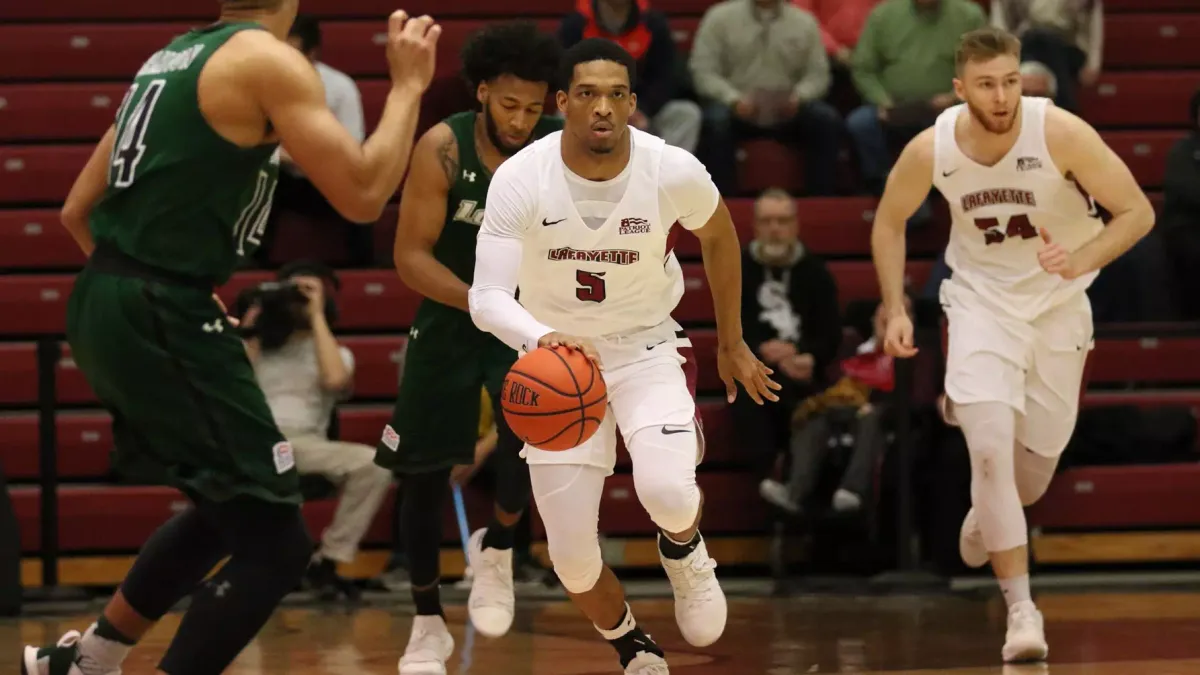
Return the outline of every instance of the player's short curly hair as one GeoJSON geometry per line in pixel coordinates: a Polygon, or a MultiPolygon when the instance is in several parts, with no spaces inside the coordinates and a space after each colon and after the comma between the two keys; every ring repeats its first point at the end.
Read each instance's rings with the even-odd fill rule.
{"type": "Polygon", "coordinates": [[[562,49],[554,36],[539,31],[535,23],[526,20],[492,24],[473,34],[464,46],[461,53],[462,74],[472,91],[482,82],[489,82],[503,75],[510,75],[529,82],[544,82],[552,85],[556,76],[562,53],[562,49]]]}

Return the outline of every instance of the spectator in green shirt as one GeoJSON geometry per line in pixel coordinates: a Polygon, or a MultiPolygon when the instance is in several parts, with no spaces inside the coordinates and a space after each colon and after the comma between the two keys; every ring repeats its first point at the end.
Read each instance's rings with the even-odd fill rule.
{"type": "Polygon", "coordinates": [[[955,75],[955,50],[962,34],[986,25],[986,18],[981,8],[971,0],[884,0],[869,16],[854,52],[852,68],[855,85],[866,103],[849,114],[847,124],[858,154],[860,169],[868,189],[879,195],[893,160],[889,148],[902,146],[931,124],[942,111],[957,103],[952,82],[955,75]]]}

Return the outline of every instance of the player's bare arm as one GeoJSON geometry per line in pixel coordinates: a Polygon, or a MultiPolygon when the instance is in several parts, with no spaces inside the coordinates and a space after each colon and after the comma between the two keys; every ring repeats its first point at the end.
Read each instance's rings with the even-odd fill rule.
{"type": "Polygon", "coordinates": [[[1047,245],[1039,254],[1039,260],[1044,268],[1067,279],[1071,279],[1099,270],[1131,248],[1154,227],[1155,219],[1153,207],[1126,165],[1091,126],[1071,113],[1051,106],[1046,113],[1046,135],[1048,147],[1056,165],[1066,174],[1074,177],[1079,186],[1099,204],[1113,214],[1112,220],[1098,235],[1074,252],[1065,251],[1055,243],[1044,230],[1041,234],[1047,245]]]}
{"type": "Polygon", "coordinates": [[[728,402],[732,402],[737,394],[736,382],[740,382],[754,401],[761,405],[764,399],[777,402],[778,396],[772,392],[782,387],[768,376],[774,372],[759,360],[743,339],[741,319],[741,246],[731,216],[723,199],[719,199],[716,210],[705,225],[693,231],[700,240],[705,271],[712,294],[718,333],[718,367],[721,378],[726,385],[728,402]]]}
{"type": "Polygon", "coordinates": [[[60,220],[87,257],[91,255],[95,245],[89,226],[89,220],[92,210],[99,201],[107,188],[111,157],[115,140],[115,128],[111,126],[97,145],[72,187],[60,212],[60,220]]]}
{"type": "Polygon", "coordinates": [[[428,17],[410,19],[401,11],[390,17],[387,53],[393,83],[376,133],[359,145],[327,107],[321,82],[312,65],[295,49],[264,34],[247,32],[244,43],[258,42],[253,61],[256,65],[249,76],[251,90],[289,155],[327,199],[344,217],[362,224],[376,220],[402,180],[408,164],[419,113],[420,98],[432,79],[436,46],[441,29],[428,17]]]}
{"type": "Polygon", "coordinates": [[[469,312],[468,292],[470,287],[434,257],[433,249],[444,228],[449,190],[458,172],[459,163],[457,142],[448,124],[440,123],[425,133],[414,148],[411,168],[403,189],[394,246],[394,261],[398,274],[405,284],[422,295],[446,305],[469,312]]]}
{"type": "Polygon", "coordinates": [[[918,352],[913,346],[913,326],[906,310],[904,284],[906,261],[906,233],[907,221],[917,210],[932,188],[934,157],[934,127],[922,132],[905,147],[889,175],[884,193],[877,207],[871,238],[872,252],[887,320],[885,349],[888,354],[901,357],[911,357],[918,352]]]}

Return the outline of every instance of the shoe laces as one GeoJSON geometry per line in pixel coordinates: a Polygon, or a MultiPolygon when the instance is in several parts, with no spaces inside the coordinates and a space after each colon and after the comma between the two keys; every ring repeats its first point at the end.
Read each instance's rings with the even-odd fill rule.
{"type": "Polygon", "coordinates": [[[1022,628],[1033,625],[1037,622],[1038,614],[1036,608],[1032,603],[1027,603],[1023,602],[1013,606],[1010,611],[1010,622],[1014,628],[1022,628]]]}
{"type": "Polygon", "coordinates": [[[508,565],[501,555],[489,555],[485,550],[479,557],[479,563],[480,569],[475,570],[474,581],[475,587],[481,589],[484,593],[476,596],[477,599],[486,599],[490,605],[501,605],[511,608],[512,604],[508,599],[514,591],[512,566],[508,565]]]}
{"type": "Polygon", "coordinates": [[[440,635],[436,632],[423,629],[416,629],[411,636],[409,644],[402,658],[403,661],[412,662],[435,661],[440,660],[440,648],[441,644],[440,635]]]}
{"type": "Polygon", "coordinates": [[[676,569],[676,577],[684,582],[685,597],[690,602],[706,602],[711,600],[715,584],[713,583],[714,571],[717,567],[716,561],[710,557],[695,555],[689,563],[676,569]]]}

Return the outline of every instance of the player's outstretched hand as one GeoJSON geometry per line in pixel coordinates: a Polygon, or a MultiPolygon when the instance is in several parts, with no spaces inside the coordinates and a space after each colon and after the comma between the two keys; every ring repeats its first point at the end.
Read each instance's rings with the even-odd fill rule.
{"type": "Polygon", "coordinates": [[[416,85],[422,93],[427,89],[431,82],[435,70],[437,45],[442,29],[432,18],[426,15],[410,19],[406,11],[398,10],[389,17],[387,53],[390,72],[393,84],[409,84],[416,85]]]}
{"type": "Polygon", "coordinates": [[[1048,231],[1044,228],[1040,228],[1039,233],[1045,245],[1038,253],[1039,264],[1048,273],[1058,275],[1065,279],[1073,279],[1079,276],[1072,263],[1071,254],[1061,246],[1053,241],[1048,231]]]}
{"type": "Polygon", "coordinates": [[[917,354],[918,350],[914,346],[914,328],[910,317],[906,314],[900,314],[888,318],[886,326],[884,344],[885,353],[894,357],[909,358],[917,354]]]}
{"type": "Polygon", "coordinates": [[[771,401],[778,401],[778,397],[772,390],[781,390],[781,385],[775,382],[769,377],[774,371],[761,362],[743,340],[734,345],[730,346],[722,345],[718,346],[718,371],[727,391],[727,399],[731,404],[737,396],[737,382],[740,382],[754,402],[761,405],[764,399],[771,401]]]}
{"type": "Polygon", "coordinates": [[[552,332],[539,339],[538,347],[550,347],[563,346],[580,351],[603,371],[603,366],[598,352],[595,346],[589,339],[556,332],[552,332]]]}

